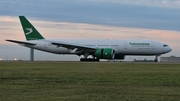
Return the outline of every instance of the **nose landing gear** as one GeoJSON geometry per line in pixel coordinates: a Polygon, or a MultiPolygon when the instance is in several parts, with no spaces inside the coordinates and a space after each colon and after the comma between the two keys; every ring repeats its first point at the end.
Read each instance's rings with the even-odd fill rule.
{"type": "Polygon", "coordinates": [[[158,57],[161,55],[156,55],[155,58],[154,62],[158,62],[158,57]]]}

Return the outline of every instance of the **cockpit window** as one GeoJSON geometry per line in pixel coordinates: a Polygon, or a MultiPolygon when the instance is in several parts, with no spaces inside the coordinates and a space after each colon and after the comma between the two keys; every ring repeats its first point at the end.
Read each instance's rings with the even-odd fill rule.
{"type": "Polygon", "coordinates": [[[163,45],[163,47],[168,47],[168,45],[163,45]]]}

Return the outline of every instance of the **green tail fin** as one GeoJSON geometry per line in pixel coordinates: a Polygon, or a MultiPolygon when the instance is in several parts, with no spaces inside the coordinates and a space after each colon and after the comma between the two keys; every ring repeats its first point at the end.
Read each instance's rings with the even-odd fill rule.
{"type": "Polygon", "coordinates": [[[20,21],[25,35],[27,41],[28,40],[35,40],[44,39],[44,38],[34,27],[24,16],[19,16],[20,21]]]}

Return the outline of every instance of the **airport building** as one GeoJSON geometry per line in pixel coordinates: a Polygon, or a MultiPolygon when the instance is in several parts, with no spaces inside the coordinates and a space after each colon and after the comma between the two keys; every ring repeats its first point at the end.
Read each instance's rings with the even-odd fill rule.
{"type": "Polygon", "coordinates": [[[180,62],[180,57],[171,56],[169,57],[161,57],[160,61],[163,62],[180,62]]]}

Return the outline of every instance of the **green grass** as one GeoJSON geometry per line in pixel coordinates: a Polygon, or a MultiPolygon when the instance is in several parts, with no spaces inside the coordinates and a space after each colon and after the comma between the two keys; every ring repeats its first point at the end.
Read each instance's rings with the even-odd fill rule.
{"type": "Polygon", "coordinates": [[[116,63],[108,62],[92,63],[70,62],[0,62],[0,101],[180,101],[180,64],[170,63],[172,64],[164,63],[116,63]]]}

